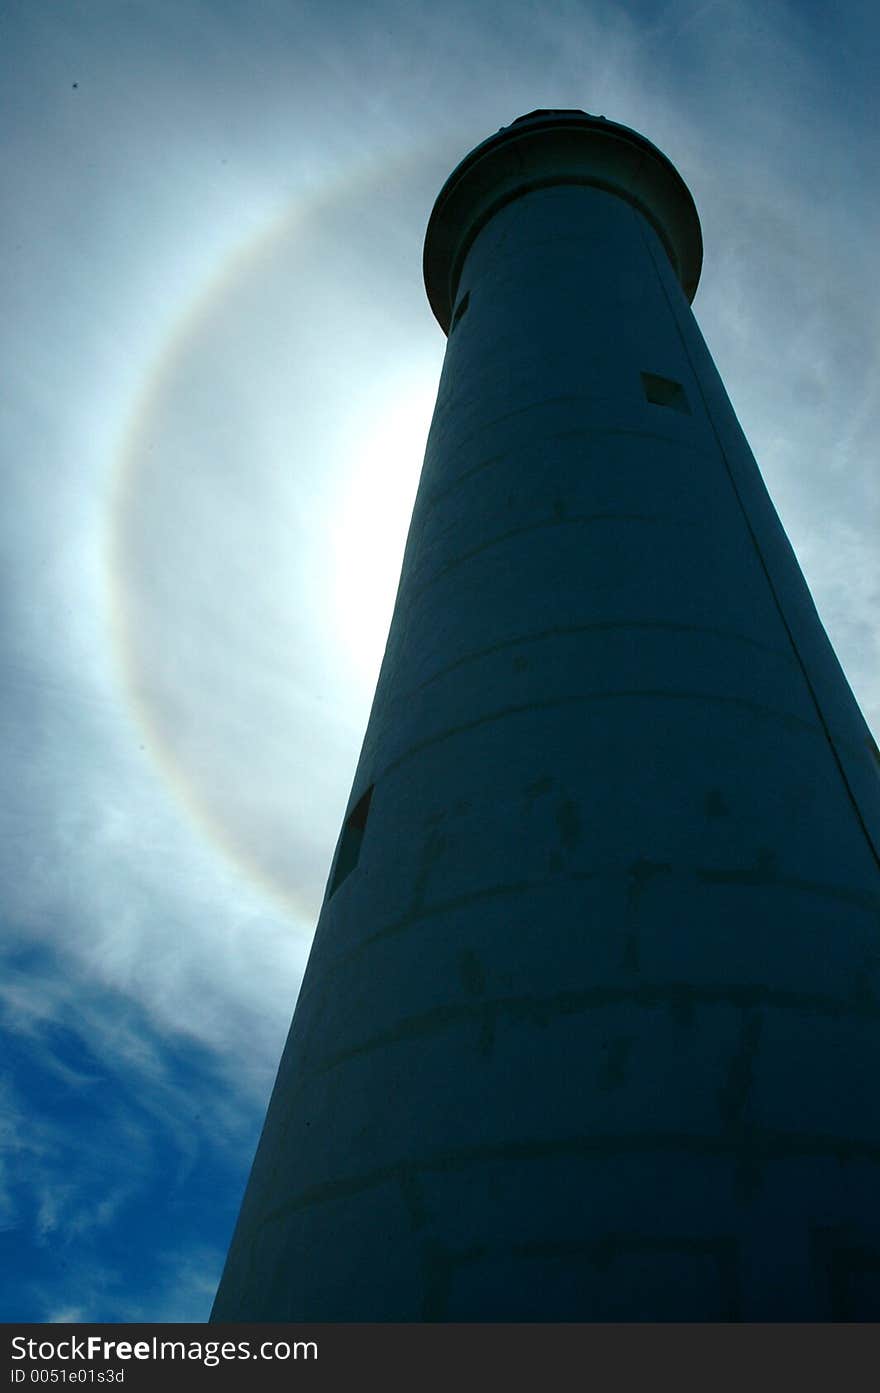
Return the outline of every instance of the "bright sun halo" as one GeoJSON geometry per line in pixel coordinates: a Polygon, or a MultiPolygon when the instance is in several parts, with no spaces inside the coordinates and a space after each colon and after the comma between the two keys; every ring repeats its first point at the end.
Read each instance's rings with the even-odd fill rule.
{"type": "Polygon", "coordinates": [[[355,677],[370,692],[375,684],[393,609],[401,563],[435,399],[435,387],[420,381],[397,387],[374,417],[361,425],[336,514],[331,552],[333,607],[338,640],[355,677]]]}

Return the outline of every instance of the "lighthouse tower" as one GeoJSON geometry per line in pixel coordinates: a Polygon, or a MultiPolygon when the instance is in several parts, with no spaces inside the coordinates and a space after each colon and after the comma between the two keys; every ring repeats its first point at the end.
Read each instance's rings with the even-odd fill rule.
{"type": "Polygon", "coordinates": [[[536,111],[500,131],[467,155],[441,190],[428,226],[424,262],[428,300],[449,340],[387,648],[310,960],[213,1314],[214,1320],[341,1321],[856,1320],[880,1318],[880,773],[878,753],[826,637],[792,552],[690,308],[702,264],[699,219],[686,186],[666,157],[634,130],[579,111],[536,111]]]}

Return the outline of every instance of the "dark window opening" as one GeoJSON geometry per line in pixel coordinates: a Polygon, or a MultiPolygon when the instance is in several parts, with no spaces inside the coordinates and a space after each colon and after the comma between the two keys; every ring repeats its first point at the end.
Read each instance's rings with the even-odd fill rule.
{"type": "Polygon", "coordinates": [[[669,379],[650,373],[642,372],[641,377],[646,398],[650,403],[674,409],[689,414],[690,409],[685,392],[681,384],[669,379]]]}
{"type": "Polygon", "coordinates": [[[468,308],[470,295],[468,290],[464,295],[457,306],[452,319],[450,329],[450,333],[454,330],[468,308]]]}
{"type": "Polygon", "coordinates": [[[373,790],[372,784],[355,805],[345,822],[328,893],[328,899],[333,895],[343,880],[357,867],[373,790]]]}

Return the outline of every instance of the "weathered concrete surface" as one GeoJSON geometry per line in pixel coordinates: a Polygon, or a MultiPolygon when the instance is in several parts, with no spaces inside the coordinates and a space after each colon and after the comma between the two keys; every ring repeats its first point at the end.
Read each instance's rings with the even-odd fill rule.
{"type": "Polygon", "coordinates": [[[547,183],[529,188],[497,208],[471,240],[448,301],[454,317],[385,659],[350,803],[374,788],[352,868],[327,899],[213,1316],[224,1320],[843,1320],[880,1318],[880,1004],[878,998],[880,783],[876,749],[838,665],[673,267],[675,247],[628,195],[585,183],[559,183],[559,155],[547,155],[547,183]],[[681,388],[669,406],[648,399],[643,373],[681,388]]]}

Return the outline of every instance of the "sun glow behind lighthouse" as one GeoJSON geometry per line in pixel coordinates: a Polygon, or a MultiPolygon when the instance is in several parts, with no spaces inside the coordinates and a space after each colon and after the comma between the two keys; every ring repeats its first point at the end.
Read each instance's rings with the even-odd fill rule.
{"type": "Polygon", "coordinates": [[[341,483],[330,547],[332,618],[340,650],[345,656],[355,680],[368,694],[373,691],[392,613],[409,520],[411,515],[436,393],[435,385],[419,377],[396,384],[388,400],[361,429],[355,464],[341,483]]]}

